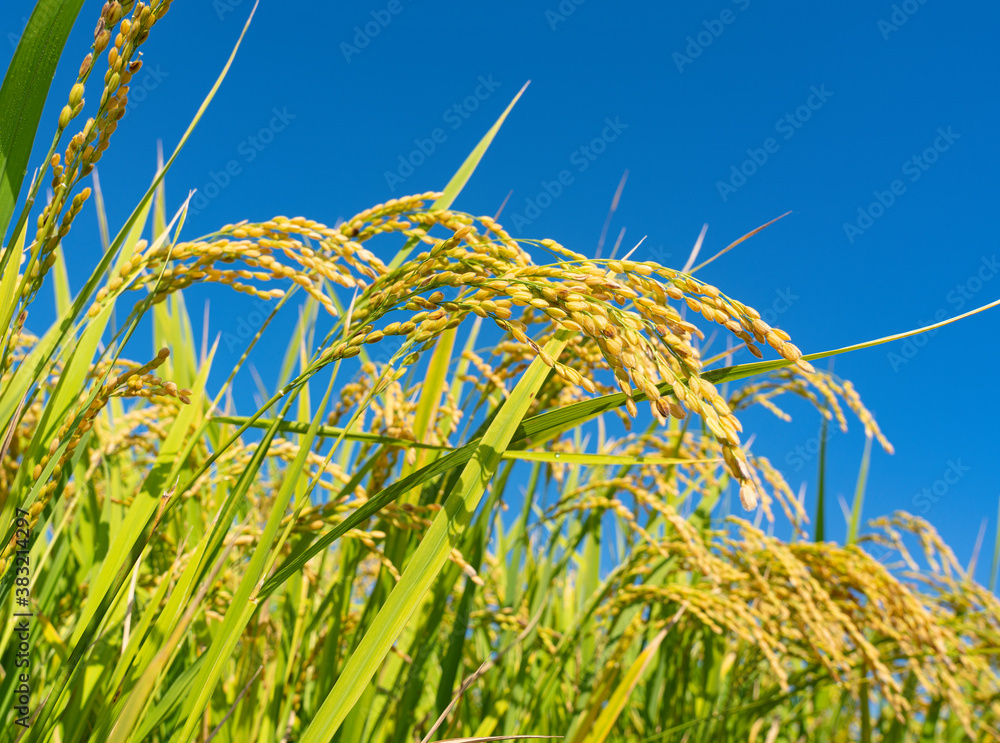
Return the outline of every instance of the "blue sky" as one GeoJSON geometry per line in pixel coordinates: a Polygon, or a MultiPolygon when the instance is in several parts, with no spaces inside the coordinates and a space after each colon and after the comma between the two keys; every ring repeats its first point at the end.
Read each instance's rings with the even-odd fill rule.
{"type": "MultiPolygon", "coordinates": [[[[627,170],[627,183],[607,237],[610,245],[624,228],[624,249],[646,239],[633,256],[680,267],[705,222],[705,256],[787,210],[791,214],[698,274],[773,318],[806,353],[893,334],[962,312],[1000,297],[1000,268],[993,216],[1000,168],[995,90],[983,83],[999,71],[994,35],[1000,8],[989,4],[910,0],[900,3],[775,4],[750,0],[626,5],[597,0],[527,3],[388,2],[315,4],[293,14],[286,3],[263,0],[227,81],[166,181],[172,210],[192,188],[201,192],[185,232],[192,237],[227,222],[296,213],[329,223],[395,196],[441,188],[524,82],[533,81],[455,207],[489,215],[512,193],[501,220],[517,237],[553,238],[584,253],[594,253],[615,189],[627,170]]],[[[986,581],[996,526],[1000,403],[996,391],[996,309],[923,338],[838,357],[834,370],[854,382],[898,452],[873,456],[865,516],[906,509],[930,519],[966,563],[984,518],[990,522],[977,576],[986,581]]],[[[120,224],[153,175],[157,138],[170,151],[220,70],[252,6],[249,0],[178,2],[144,47],[145,68],[133,81],[130,109],[99,169],[112,225],[120,224]]],[[[754,448],[782,466],[794,487],[807,480],[812,502],[818,417],[803,406],[791,405],[792,425],[752,414],[748,428],[758,433],[754,448]]],[[[53,87],[42,127],[54,123],[86,47],[102,2],[87,0],[53,87]]],[[[830,490],[850,498],[864,442],[859,424],[830,441],[830,490]]],[[[97,258],[96,219],[88,206],[65,245],[75,287],[97,258]]],[[[214,298],[211,331],[225,332],[252,307],[245,298],[201,288],[187,299],[193,311],[214,298]]],[[[32,3],[8,0],[0,11],[0,61],[6,64],[32,3]]],[[[834,502],[827,517],[834,537],[844,531],[834,502]]],[[[223,347],[218,365],[236,361],[223,347]]]]}

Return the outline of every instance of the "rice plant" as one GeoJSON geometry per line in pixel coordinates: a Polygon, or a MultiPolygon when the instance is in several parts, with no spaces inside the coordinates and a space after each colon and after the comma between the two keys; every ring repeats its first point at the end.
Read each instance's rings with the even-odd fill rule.
{"type": "Polygon", "coordinates": [[[687,271],[623,257],[597,260],[550,239],[515,240],[495,218],[451,209],[517,98],[443,191],[389,200],[332,227],[307,217],[243,219],[196,238],[185,233],[186,204],[169,215],[163,179],[225,76],[228,64],[186,132],[77,292],[71,294],[61,251],[78,213],[101,194],[90,178],[125,112],[141,46],[171,8],[169,0],[105,4],[44,162],[25,190],[21,181],[51,74],[80,4],[39,1],[0,91],[4,179],[0,224],[11,236],[0,261],[3,340],[0,359],[0,495],[4,530],[0,600],[4,739],[32,741],[407,741],[544,736],[572,741],[693,741],[986,740],[1000,738],[1000,604],[969,575],[927,522],[902,512],[859,525],[863,479],[847,544],[809,538],[809,513],[776,466],[750,449],[739,414],[756,405],[782,416],[781,395],[800,396],[845,431],[849,414],[887,452],[892,448],[851,383],[809,362],[845,350],[805,355],[755,310],[687,271]],[[274,310],[221,384],[209,380],[218,340],[198,338],[185,301],[210,283],[269,302],[274,310]],[[233,393],[245,365],[261,351],[280,360],[279,380],[256,409],[240,409],[233,393]],[[731,367],[705,340],[714,328],[769,361],[731,367]],[[57,321],[34,329],[27,316],[43,285],[55,287],[57,321]],[[274,313],[299,312],[290,340],[268,333],[274,313]],[[133,335],[148,328],[154,349],[144,351],[133,335]],[[43,183],[52,190],[44,208],[35,203],[43,183]],[[764,521],[791,534],[779,540],[764,521]]]}

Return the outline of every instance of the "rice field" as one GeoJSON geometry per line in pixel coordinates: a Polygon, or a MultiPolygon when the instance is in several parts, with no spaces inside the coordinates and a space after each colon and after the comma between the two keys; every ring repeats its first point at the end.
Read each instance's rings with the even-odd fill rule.
{"type": "Polygon", "coordinates": [[[0,196],[0,225],[10,237],[0,259],[0,496],[5,534],[0,562],[0,693],[4,741],[324,741],[389,743],[536,737],[572,741],[952,741],[1000,739],[1000,604],[924,520],[901,511],[866,520],[862,507],[870,448],[893,449],[853,384],[812,362],[903,336],[808,355],[739,298],[696,277],[699,268],[768,226],[758,227],[701,265],[679,269],[624,256],[596,259],[549,238],[514,239],[496,218],[452,209],[519,94],[442,191],[408,195],[376,205],[332,227],[303,215],[227,224],[196,238],[184,226],[188,202],[171,214],[163,192],[166,175],[226,76],[228,65],[125,222],[115,226],[91,275],[68,280],[62,245],[83,207],[105,211],[94,171],[124,116],[142,45],[166,17],[171,1],[105,4],[70,91],[39,89],[60,56],[82,51],[63,44],[77,16],[53,0],[40,0],[25,33],[0,92],[3,177],[13,188],[0,196]],[[807,400],[826,425],[867,438],[846,540],[834,543],[776,465],[753,452],[742,419],[756,407],[784,418],[783,400],[807,400]],[[253,296],[270,309],[233,369],[213,367],[219,339],[203,337],[186,301],[206,287],[253,296]],[[34,141],[49,142],[53,122],[40,118],[46,94],[66,97],[48,153],[32,179],[20,180],[34,141]],[[280,366],[277,385],[256,389],[261,404],[245,408],[246,366],[263,353],[280,366]],[[705,341],[715,331],[761,360],[737,366],[705,341]],[[56,322],[34,327],[30,306],[55,297],[56,322]],[[298,318],[291,338],[268,332],[278,312],[298,318]]]}

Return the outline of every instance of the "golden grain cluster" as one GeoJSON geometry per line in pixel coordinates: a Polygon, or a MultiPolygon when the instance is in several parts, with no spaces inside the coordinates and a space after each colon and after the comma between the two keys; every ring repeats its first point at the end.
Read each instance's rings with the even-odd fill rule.
{"type": "MultiPolygon", "coordinates": [[[[39,336],[26,329],[27,311],[57,264],[74,220],[94,192],[82,182],[100,160],[124,114],[140,48],[171,2],[105,3],[46,160],[52,188],[22,262],[4,250],[0,286],[12,298],[0,356],[0,506],[35,536],[27,549],[11,525],[0,558],[3,627],[13,627],[14,595],[33,611],[32,736],[63,741],[284,740],[402,741],[535,734],[584,743],[626,741],[1000,739],[1000,603],[963,568],[929,523],[902,512],[878,519],[843,545],[810,538],[808,509],[777,466],[749,445],[740,414],[757,405],[788,421],[781,395],[799,397],[846,431],[848,410],[888,453],[891,446],[850,382],[811,365],[785,333],[746,305],[688,273],[629,257],[596,260],[551,240],[515,240],[495,218],[454,211],[442,192],[388,200],[333,227],[303,217],[244,220],[193,240],[168,228],[163,192],[152,188],[153,234],[140,207],[74,302],[57,283],[62,318],[39,336]],[[221,385],[207,337],[198,350],[184,300],[213,283],[284,307],[303,297],[293,337],[277,342],[264,324],[221,385]],[[740,384],[712,383],[703,327],[727,329],[759,359],[769,347],[780,363],[740,384]],[[282,361],[273,391],[257,375],[259,404],[249,411],[240,387],[259,348],[282,361]],[[83,111],[85,86],[108,52],[97,111],[56,155],[60,136],[83,111]],[[153,328],[154,352],[135,351],[134,332],[145,321],[153,328]],[[128,318],[120,329],[106,326],[113,310],[128,318]],[[731,515],[736,498],[756,522],[731,515]],[[29,553],[32,578],[20,574],[29,553]]],[[[0,693],[9,699],[14,675],[0,669],[0,693]]],[[[0,637],[0,651],[11,652],[17,641],[10,630],[0,637]]]]}

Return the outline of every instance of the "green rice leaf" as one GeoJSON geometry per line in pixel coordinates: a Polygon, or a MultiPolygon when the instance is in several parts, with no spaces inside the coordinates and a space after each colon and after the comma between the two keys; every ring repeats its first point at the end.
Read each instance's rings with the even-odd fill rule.
{"type": "MultiPolygon", "coordinates": [[[[498,119],[469,155],[446,186],[441,196],[432,204],[431,209],[449,209],[476,169],[506,118],[530,83],[530,79],[514,97],[498,119]]],[[[405,261],[414,247],[419,243],[418,238],[410,238],[389,264],[389,269],[395,269],[405,261]]]]}
{"type": "MultiPolygon", "coordinates": [[[[0,92],[0,238],[6,234],[20,192],[46,99],[65,43],[82,6],[84,0],[38,0],[25,28],[6,72],[0,92]]],[[[1,273],[10,257],[5,255],[0,264],[1,273]]]]}
{"type": "MultiPolygon", "coordinates": [[[[827,351],[802,355],[807,362],[835,356],[850,352],[874,347],[940,328],[1000,305],[999,299],[949,319],[923,327],[865,342],[827,351]]],[[[774,361],[762,361],[722,368],[704,372],[702,376],[716,385],[761,374],[792,365],[790,361],[782,359],[774,361]]]]}
{"type": "Polygon", "coordinates": [[[669,625],[659,632],[642,651],[629,668],[621,682],[613,693],[588,734],[584,739],[586,743],[603,743],[611,732],[615,723],[624,709],[626,703],[645,673],[670,629],[669,625]]]}
{"type": "MultiPolygon", "coordinates": [[[[501,454],[509,445],[524,415],[548,374],[549,368],[536,357],[489,428],[463,471],[458,483],[424,535],[405,570],[356,650],[352,653],[337,682],[300,739],[304,743],[320,743],[330,740],[365,689],[384,658],[437,576],[452,549],[467,527],[483,493],[501,460],[501,454]]],[[[556,359],[568,340],[564,331],[546,345],[545,352],[556,359]]]]}
{"type": "Polygon", "coordinates": [[[869,434],[866,438],[865,447],[858,476],[848,531],[845,544],[853,544],[856,540],[859,529],[870,463],[873,437],[869,434]]]}
{"type": "MultiPolygon", "coordinates": [[[[19,269],[24,249],[26,229],[22,226],[11,245],[3,251],[4,259],[0,275],[0,328],[6,329],[10,327],[15,308],[14,293],[19,277],[19,269]],[[10,253],[10,259],[6,258],[10,253]]],[[[3,346],[6,347],[6,340],[3,346]]]]}
{"type": "MultiPolygon", "coordinates": [[[[312,425],[303,438],[295,458],[289,466],[290,475],[285,477],[273,503],[267,523],[258,541],[249,565],[246,567],[230,607],[214,640],[205,655],[205,662],[195,684],[195,693],[186,700],[180,716],[187,721],[175,741],[189,741],[201,723],[202,714],[212,695],[226,664],[252,615],[257,609],[258,600],[255,594],[271,556],[271,549],[282,521],[300,480],[303,476],[303,470],[318,428],[325,414],[328,401],[335,382],[335,376],[332,376],[324,398],[318,407],[312,425]]],[[[250,477],[243,482],[249,487],[250,477]]]]}

